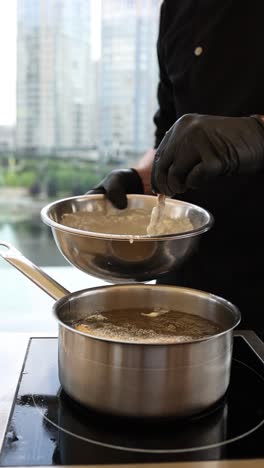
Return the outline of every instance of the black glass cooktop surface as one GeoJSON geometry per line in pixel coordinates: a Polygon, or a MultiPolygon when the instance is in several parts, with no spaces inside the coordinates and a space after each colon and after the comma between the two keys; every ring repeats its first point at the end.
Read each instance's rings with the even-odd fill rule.
{"type": "Polygon", "coordinates": [[[205,414],[187,421],[159,420],[147,421],[113,417],[93,412],[82,407],[69,398],[61,389],[58,378],[57,353],[57,338],[31,338],[18,389],[0,457],[0,466],[15,466],[75,464],[116,464],[153,462],[196,461],[224,459],[264,458],[264,363],[242,337],[235,337],[230,386],[226,396],[215,409],[205,414]]]}

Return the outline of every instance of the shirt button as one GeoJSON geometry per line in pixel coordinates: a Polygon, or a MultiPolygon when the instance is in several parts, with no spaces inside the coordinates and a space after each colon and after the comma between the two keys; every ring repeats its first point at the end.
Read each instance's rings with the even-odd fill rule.
{"type": "Polygon", "coordinates": [[[197,46],[194,50],[194,53],[196,56],[200,56],[203,52],[203,48],[201,46],[197,46]]]}

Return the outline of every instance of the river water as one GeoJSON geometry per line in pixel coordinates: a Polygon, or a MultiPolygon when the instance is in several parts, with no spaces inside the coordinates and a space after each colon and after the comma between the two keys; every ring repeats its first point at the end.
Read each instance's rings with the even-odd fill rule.
{"type": "MultiPolygon", "coordinates": [[[[48,226],[44,225],[40,217],[36,216],[33,218],[21,221],[11,222],[4,222],[0,223],[0,240],[2,240],[10,243],[19,250],[34,263],[40,266],[64,266],[69,265],[57,248],[51,230],[48,226]]],[[[0,268],[4,268],[7,263],[0,259],[0,268]]]]}

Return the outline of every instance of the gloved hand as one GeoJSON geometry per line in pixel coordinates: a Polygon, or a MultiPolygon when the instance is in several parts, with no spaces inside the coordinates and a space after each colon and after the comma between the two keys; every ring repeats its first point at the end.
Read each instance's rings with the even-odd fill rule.
{"type": "Polygon", "coordinates": [[[86,193],[89,194],[105,194],[106,196],[116,208],[123,209],[127,207],[127,199],[126,194],[135,193],[143,194],[144,190],[143,183],[138,173],[135,169],[117,169],[112,171],[98,184],[91,190],[86,193]]]}
{"type": "Polygon", "coordinates": [[[151,181],[153,191],[171,196],[184,192],[188,189],[194,189],[200,187],[207,181],[219,176],[225,176],[237,174],[246,174],[255,173],[264,169],[264,124],[259,116],[241,117],[228,117],[192,114],[188,114],[181,117],[168,131],[158,147],[153,164],[151,181]]]}

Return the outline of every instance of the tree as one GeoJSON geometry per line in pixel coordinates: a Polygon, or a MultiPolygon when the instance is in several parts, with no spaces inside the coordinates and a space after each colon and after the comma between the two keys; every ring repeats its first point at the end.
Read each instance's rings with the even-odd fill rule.
{"type": "Polygon", "coordinates": [[[47,196],[51,198],[57,196],[58,190],[58,182],[57,178],[53,177],[52,177],[47,180],[46,190],[47,196]]]}
{"type": "Polygon", "coordinates": [[[38,196],[41,192],[41,186],[39,182],[37,180],[36,182],[32,184],[29,188],[29,194],[33,197],[34,197],[38,196]]]}

